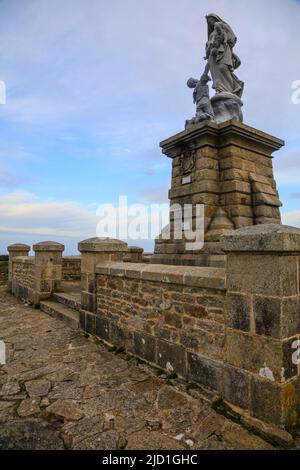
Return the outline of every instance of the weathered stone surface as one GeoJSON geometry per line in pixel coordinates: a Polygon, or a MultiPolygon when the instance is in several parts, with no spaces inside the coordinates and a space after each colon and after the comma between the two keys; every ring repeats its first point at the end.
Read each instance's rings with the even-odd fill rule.
{"type": "Polygon", "coordinates": [[[279,385],[274,382],[269,381],[261,378],[256,378],[252,381],[251,388],[251,412],[258,418],[264,421],[273,423],[280,426],[282,421],[281,389],[279,385]]]}
{"type": "Polygon", "coordinates": [[[67,382],[58,382],[60,383],[54,385],[51,391],[48,396],[50,400],[64,400],[68,399],[73,400],[78,400],[82,398],[83,392],[82,388],[76,383],[75,384],[72,380],[67,382]]]}
{"type": "Polygon", "coordinates": [[[247,428],[256,432],[259,430],[260,435],[264,436],[266,440],[268,440],[277,444],[280,446],[289,447],[293,445],[293,436],[288,432],[284,430],[257,419],[249,415],[242,415],[241,421],[247,428]]]}
{"type": "Polygon", "coordinates": [[[36,397],[42,397],[47,395],[50,389],[51,385],[49,381],[45,379],[40,379],[42,380],[36,380],[29,382],[25,382],[25,387],[27,392],[31,398],[36,397]]]}
{"type": "Polygon", "coordinates": [[[200,383],[209,388],[216,391],[221,391],[222,385],[222,372],[223,364],[203,356],[189,353],[188,355],[188,359],[189,375],[190,379],[200,383]]]}
{"type": "Polygon", "coordinates": [[[185,450],[186,447],[174,439],[164,435],[163,433],[155,431],[150,432],[148,431],[140,431],[140,432],[130,435],[126,446],[126,450],[157,450],[157,448],[164,450],[185,450]]]}
{"type": "Polygon", "coordinates": [[[231,328],[244,331],[250,331],[250,318],[251,304],[251,300],[248,296],[241,294],[237,294],[229,292],[226,296],[226,304],[228,319],[228,326],[231,328]]]}
{"type": "Polygon", "coordinates": [[[263,296],[285,297],[298,295],[297,256],[276,256],[268,252],[264,254],[241,252],[235,253],[229,252],[227,256],[227,287],[229,292],[234,292],[248,294],[257,294],[263,296]]]}
{"type": "Polygon", "coordinates": [[[234,449],[245,450],[250,450],[254,448],[258,450],[273,450],[273,445],[269,444],[259,437],[252,434],[238,425],[234,423],[227,422],[224,427],[222,431],[222,438],[230,447],[234,449]]]}
{"type": "MultiPolygon", "coordinates": [[[[188,394],[183,381],[172,379],[172,387],[166,374],[160,377],[155,376],[156,372],[144,364],[139,365],[124,354],[119,355],[108,351],[105,347],[90,340],[60,321],[46,315],[41,311],[26,307],[0,288],[2,308],[0,312],[1,334],[10,343],[13,361],[1,367],[0,384],[11,383],[7,390],[18,394],[6,396],[5,400],[0,401],[0,448],[41,449],[63,449],[63,443],[67,449],[129,449],[134,448],[188,450],[192,448],[231,448],[234,444],[228,444],[223,438],[224,418],[217,415],[210,407],[206,393],[192,389],[188,394]],[[199,433],[200,426],[210,413],[214,422],[213,433],[218,436],[217,442],[203,432],[209,428],[207,423],[199,433]],[[35,412],[33,422],[18,414],[18,408],[28,413],[35,412]],[[44,397],[29,397],[29,393],[44,395],[50,381],[52,387],[44,397]],[[38,400],[40,409],[32,409],[32,400],[38,400]],[[55,400],[57,396],[66,397],[55,400]],[[14,355],[21,351],[21,356],[14,355]],[[81,398],[81,389],[84,394],[81,398]]],[[[206,307],[214,309],[222,304],[221,292],[214,296],[203,294],[199,296],[199,290],[192,287],[183,292],[173,289],[173,294],[188,296],[185,300],[191,303],[190,296],[201,297],[201,305],[206,302],[206,307]]],[[[206,366],[207,376],[212,380],[210,368],[206,366]]],[[[212,331],[213,325],[202,324],[212,331]]],[[[244,444],[236,442],[236,449],[244,444]]],[[[253,441],[253,447],[260,445],[253,441]]]]}
{"type": "Polygon", "coordinates": [[[82,411],[80,409],[73,401],[69,400],[58,400],[46,408],[47,413],[62,417],[70,421],[77,421],[81,419],[84,415],[82,411]]]}
{"type": "MultiPolygon", "coordinates": [[[[120,440],[119,434],[115,431],[108,431],[98,435],[86,438],[79,443],[74,445],[74,450],[116,450],[120,448],[119,444],[120,440]]],[[[124,440],[124,444],[126,443],[124,440]]]]}
{"type": "Polygon", "coordinates": [[[257,336],[249,334],[236,330],[228,329],[226,337],[226,362],[227,362],[235,367],[257,374],[266,366],[272,373],[276,382],[281,382],[281,375],[283,364],[283,356],[282,345],[280,341],[262,336],[257,336]]]}
{"type": "MultiPolygon", "coordinates": [[[[268,217],[268,222],[273,223],[280,223],[280,214],[278,208],[282,205],[279,200],[273,173],[272,158],[272,152],[279,149],[285,142],[233,120],[217,125],[210,121],[200,124],[194,125],[189,129],[172,137],[161,143],[163,151],[168,157],[172,158],[172,182],[169,196],[171,204],[192,204],[195,209],[195,204],[205,204],[205,219],[204,223],[205,233],[208,232],[214,210],[220,207],[227,212],[235,229],[246,226],[250,226],[267,222],[263,217],[268,217]],[[262,208],[271,209],[264,212],[262,208]],[[231,211],[232,205],[237,207],[231,211]]],[[[156,240],[155,253],[152,263],[178,264],[210,266],[211,260],[206,257],[198,257],[196,251],[190,258],[182,260],[178,255],[187,253],[185,246],[177,240],[172,229],[172,218],[170,213],[170,222],[171,236],[169,240],[163,241],[161,237],[156,240]]],[[[225,108],[229,104],[231,114],[234,108],[239,116],[241,102],[236,95],[219,93],[214,99],[218,118],[227,112],[225,108]]],[[[210,246],[208,237],[204,244],[205,250],[211,254],[215,254],[214,247],[210,246]]]]}
{"type": "Polygon", "coordinates": [[[281,310],[281,298],[270,298],[266,297],[256,296],[254,299],[253,305],[255,322],[256,329],[256,333],[260,335],[271,336],[277,338],[281,337],[280,336],[281,310]]]}
{"type": "Polygon", "coordinates": [[[146,334],[140,334],[136,332],[134,334],[134,353],[138,356],[142,358],[151,363],[157,363],[157,359],[156,338],[153,337],[146,334]]]}
{"type": "Polygon", "coordinates": [[[246,372],[240,369],[235,368],[225,364],[223,372],[223,385],[222,394],[225,400],[229,401],[232,404],[240,407],[245,409],[249,409],[250,405],[250,390],[251,376],[246,372]]]}
{"type": "MultiPolygon", "coordinates": [[[[96,319],[95,315],[87,313],[86,314],[86,319],[85,330],[88,334],[95,335],[96,331],[96,319]]],[[[96,308],[93,303],[90,302],[89,305],[88,309],[90,312],[95,311],[96,308]]]]}
{"type": "Polygon", "coordinates": [[[63,442],[58,433],[50,424],[31,420],[23,420],[21,421],[14,421],[6,423],[0,427],[0,450],[64,450],[63,442]]]}
{"type": "Polygon", "coordinates": [[[97,436],[103,432],[104,428],[104,421],[101,416],[97,416],[92,418],[84,418],[79,421],[73,422],[68,422],[63,426],[62,431],[63,439],[67,448],[74,448],[74,446],[85,440],[94,436],[97,436]]]}
{"type": "Polygon", "coordinates": [[[300,252],[300,229],[283,225],[269,224],[271,225],[247,227],[231,233],[224,235],[222,239],[222,247],[224,251],[229,252],[235,251],[238,252],[300,252]]]}
{"type": "Polygon", "coordinates": [[[16,395],[20,392],[21,389],[19,384],[17,380],[12,380],[7,382],[2,386],[0,394],[0,397],[5,397],[9,396],[16,395]]]}
{"type": "Polygon", "coordinates": [[[167,342],[162,340],[158,340],[157,347],[157,359],[158,363],[162,368],[167,370],[170,373],[177,373],[178,375],[185,376],[186,374],[186,365],[185,350],[181,347],[167,342]]]}
{"type": "Polygon", "coordinates": [[[62,260],[62,280],[65,281],[79,281],[81,276],[81,257],[79,256],[64,256],[62,260]]]}
{"type": "Polygon", "coordinates": [[[102,238],[96,237],[89,239],[83,241],[78,244],[78,250],[83,253],[100,252],[104,252],[108,253],[113,252],[128,252],[128,246],[126,243],[119,240],[108,238],[102,238]]]}
{"type": "Polygon", "coordinates": [[[7,250],[9,253],[14,252],[25,252],[25,255],[19,255],[21,256],[25,256],[30,250],[30,246],[26,244],[14,244],[7,247],[7,250]]]}
{"type": "Polygon", "coordinates": [[[18,415],[21,417],[25,417],[37,414],[40,412],[40,408],[39,404],[40,402],[40,398],[36,397],[37,398],[30,398],[22,401],[20,405],[17,410],[18,415]]]}
{"type": "Polygon", "coordinates": [[[109,333],[109,322],[105,319],[98,316],[96,318],[96,327],[95,332],[96,336],[97,336],[102,339],[108,341],[110,336],[109,333]]]}
{"type": "Polygon", "coordinates": [[[299,334],[300,330],[300,314],[299,316],[300,308],[300,296],[299,295],[291,297],[282,298],[281,325],[281,337],[285,338],[293,336],[299,334]]]}
{"type": "Polygon", "coordinates": [[[34,245],[33,246],[33,251],[38,252],[63,252],[65,248],[64,245],[61,244],[56,242],[50,241],[46,241],[38,243],[34,245]]]}

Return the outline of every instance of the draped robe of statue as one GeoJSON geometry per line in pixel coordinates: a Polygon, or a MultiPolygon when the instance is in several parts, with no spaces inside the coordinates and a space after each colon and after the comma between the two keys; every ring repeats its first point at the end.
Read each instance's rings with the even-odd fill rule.
{"type": "Polygon", "coordinates": [[[237,39],[233,31],[229,25],[218,16],[214,14],[207,15],[208,29],[208,40],[206,48],[208,64],[207,69],[209,68],[213,82],[213,87],[217,93],[225,92],[234,94],[241,97],[243,92],[244,84],[234,73],[234,70],[240,66],[241,62],[238,56],[232,52],[237,40],[237,39]],[[215,23],[220,23],[226,40],[215,51],[213,45],[216,39],[215,23]]]}

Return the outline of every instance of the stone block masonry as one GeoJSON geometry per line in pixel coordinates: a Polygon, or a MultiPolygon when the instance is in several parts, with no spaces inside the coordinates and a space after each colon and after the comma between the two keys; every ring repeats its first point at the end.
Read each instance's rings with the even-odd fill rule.
{"type": "Polygon", "coordinates": [[[224,354],[225,336],[225,317],[224,312],[225,290],[225,271],[221,269],[188,267],[165,267],[140,264],[111,263],[107,266],[98,266],[96,270],[97,276],[97,306],[96,315],[87,315],[86,324],[93,329],[88,331],[107,341],[125,348],[130,352],[151,363],[159,365],[163,370],[197,380],[196,363],[201,370],[206,370],[206,385],[216,390],[221,391],[221,361],[224,354]]]}
{"type": "Polygon", "coordinates": [[[4,285],[7,283],[8,279],[8,267],[9,257],[5,255],[1,256],[0,257],[0,285],[4,285]]]}
{"type": "MultiPolygon", "coordinates": [[[[197,204],[204,204],[204,225],[205,231],[204,246],[202,250],[191,252],[187,251],[185,242],[174,237],[174,218],[171,210],[169,224],[171,236],[167,241],[161,234],[156,241],[154,254],[152,258],[152,263],[205,266],[225,266],[225,258],[219,244],[220,238],[224,233],[247,226],[272,223],[281,223],[280,213],[279,209],[281,205],[273,173],[272,154],[284,145],[283,141],[237,121],[232,120],[221,124],[207,122],[196,125],[160,143],[163,153],[172,160],[172,179],[169,193],[170,205],[178,205],[182,207],[186,204],[192,205],[194,209],[197,204]]],[[[195,230],[195,219],[192,224],[195,230]]]]}
{"type": "Polygon", "coordinates": [[[299,280],[300,252],[300,230],[275,224],[243,228],[222,237],[222,248],[227,255],[227,269],[216,268],[173,266],[137,263],[125,263],[121,260],[112,260],[115,246],[117,258],[127,249],[122,242],[93,240],[93,251],[89,253],[89,267],[94,266],[94,274],[82,272],[85,290],[80,320],[81,329],[133,354],[171,374],[175,374],[209,388],[218,393],[228,403],[246,411],[256,418],[284,427],[292,428],[300,423],[300,367],[295,358],[299,357],[300,345],[300,303],[299,280]],[[98,262],[92,262],[93,256],[98,257],[101,252],[98,262]]]}
{"type": "Polygon", "coordinates": [[[299,274],[300,252],[300,229],[276,225],[263,225],[240,230],[223,237],[222,246],[227,255],[227,276],[226,313],[227,317],[226,342],[224,360],[225,364],[226,384],[224,391],[225,398],[232,403],[243,408],[247,408],[257,418],[280,425],[295,426],[299,424],[300,386],[299,368],[300,334],[300,307],[299,274]]]}
{"type": "Polygon", "coordinates": [[[34,257],[17,257],[13,260],[12,267],[12,273],[11,290],[13,294],[22,299],[27,300],[31,302],[35,302],[35,276],[34,257]]]}
{"type": "Polygon", "coordinates": [[[62,280],[65,281],[77,281],[81,279],[81,257],[79,256],[64,256],[62,259],[62,280]]]}
{"type": "Polygon", "coordinates": [[[56,289],[58,289],[62,280],[62,253],[64,250],[64,246],[55,242],[42,242],[32,246],[35,253],[35,257],[29,257],[30,246],[24,245],[12,245],[8,247],[9,255],[9,277],[8,286],[12,293],[19,297],[32,303],[35,305],[39,305],[40,300],[49,298],[56,289]]]}
{"type": "Polygon", "coordinates": [[[10,290],[12,286],[13,268],[13,262],[14,258],[19,257],[27,257],[31,247],[25,244],[13,244],[8,247],[9,259],[9,264],[8,269],[9,267],[8,278],[8,287],[10,290]]]}

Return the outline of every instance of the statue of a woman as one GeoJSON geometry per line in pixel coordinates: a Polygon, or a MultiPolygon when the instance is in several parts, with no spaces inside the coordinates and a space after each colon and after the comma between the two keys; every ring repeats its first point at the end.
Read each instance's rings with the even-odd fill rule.
{"type": "Polygon", "coordinates": [[[214,14],[210,14],[206,16],[208,27],[208,41],[206,45],[206,56],[205,58],[208,62],[205,71],[206,75],[210,71],[213,82],[213,87],[216,91],[217,94],[224,92],[231,93],[241,98],[243,93],[244,83],[234,74],[234,70],[240,66],[241,62],[238,56],[232,52],[237,40],[237,39],[233,31],[229,25],[218,16],[214,14]]]}

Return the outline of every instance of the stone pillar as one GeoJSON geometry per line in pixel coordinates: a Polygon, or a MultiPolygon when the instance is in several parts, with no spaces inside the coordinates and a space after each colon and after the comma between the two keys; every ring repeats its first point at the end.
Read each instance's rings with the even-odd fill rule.
{"type": "MultiPolygon", "coordinates": [[[[272,153],[284,145],[284,141],[234,120],[218,124],[210,121],[196,125],[160,143],[163,153],[172,160],[172,184],[169,193],[170,205],[192,204],[194,212],[197,204],[204,204],[205,245],[201,251],[187,252],[185,240],[176,240],[174,236],[174,216],[170,212],[170,227],[171,237],[165,241],[161,235],[155,242],[155,253],[150,262],[156,263],[196,265],[201,266],[221,266],[221,256],[223,255],[223,266],[226,261],[221,250],[219,240],[223,233],[247,226],[270,223],[280,223],[280,202],[273,173],[272,153]]],[[[195,229],[195,220],[193,219],[193,229],[195,229]]]]}
{"type": "Polygon", "coordinates": [[[128,252],[126,256],[124,257],[124,261],[126,261],[134,263],[142,263],[143,261],[143,254],[144,252],[143,248],[138,247],[134,246],[130,246],[129,248],[128,246],[128,252]]]}
{"type": "Polygon", "coordinates": [[[62,244],[50,241],[34,244],[33,249],[35,253],[35,275],[34,298],[34,303],[39,304],[40,300],[49,298],[58,287],[59,289],[62,278],[62,254],[65,248],[62,244]]]}
{"type": "Polygon", "coordinates": [[[227,255],[227,292],[226,296],[227,322],[224,375],[223,380],[223,396],[226,401],[241,408],[249,410],[252,416],[277,425],[291,428],[299,422],[300,388],[300,360],[300,288],[299,283],[300,249],[300,229],[273,224],[244,228],[225,235],[222,239],[222,247],[227,255]]]}
{"type": "Polygon", "coordinates": [[[125,243],[119,240],[107,238],[98,238],[96,237],[82,241],[78,245],[78,249],[81,254],[81,303],[82,309],[80,313],[80,328],[85,331],[91,334],[95,334],[95,327],[96,323],[95,318],[95,314],[97,310],[97,290],[95,269],[98,264],[105,264],[114,261],[118,261],[123,262],[123,257],[128,251],[128,245],[125,243]]]}
{"type": "Polygon", "coordinates": [[[8,246],[7,249],[9,253],[9,263],[8,284],[8,288],[11,292],[12,282],[12,262],[13,258],[18,257],[24,256],[28,256],[28,254],[30,250],[30,246],[26,244],[15,244],[8,246]]]}

